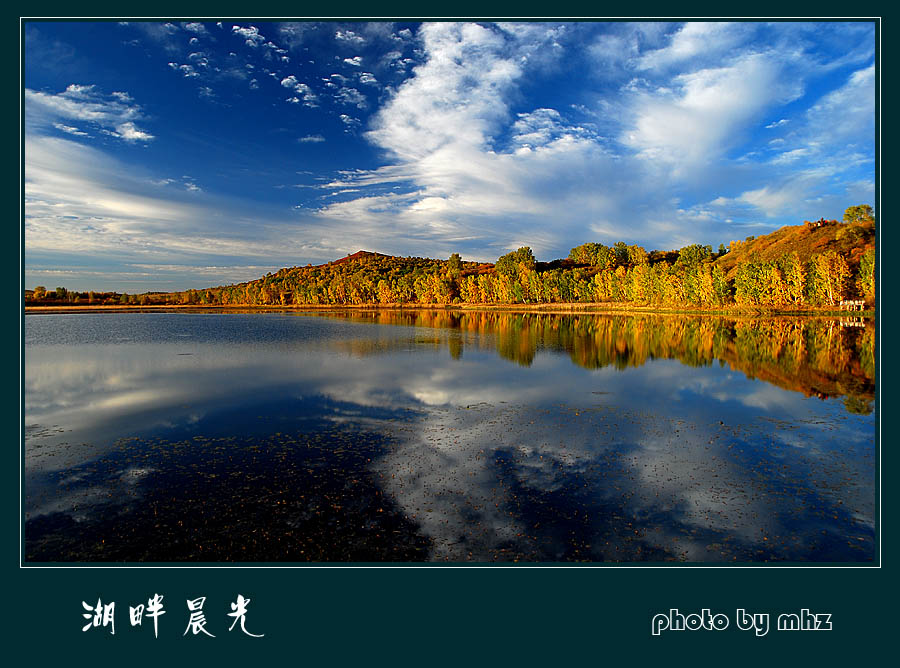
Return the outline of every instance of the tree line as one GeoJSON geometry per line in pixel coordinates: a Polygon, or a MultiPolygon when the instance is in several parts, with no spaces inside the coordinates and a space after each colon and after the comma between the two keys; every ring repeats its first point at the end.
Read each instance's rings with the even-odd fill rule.
{"type": "MultiPolygon", "coordinates": [[[[596,241],[573,247],[566,259],[545,263],[537,262],[529,246],[500,256],[494,264],[466,262],[456,252],[445,260],[360,253],[325,265],[286,268],[251,282],[199,290],[135,295],[111,293],[69,293],[62,287],[51,293],[40,286],[25,300],[35,303],[92,303],[142,305],[170,304],[239,306],[348,305],[407,305],[597,303],[628,304],[663,307],[792,309],[836,306],[846,299],[860,299],[873,306],[875,297],[875,250],[870,248],[852,258],[828,248],[803,258],[794,250],[773,259],[761,259],[751,254],[726,273],[718,260],[731,251],[721,244],[717,253],[708,245],[693,244],[671,252],[653,251],[619,242],[609,247],[596,241]]],[[[848,208],[844,228],[872,221],[870,206],[848,208]]]]}

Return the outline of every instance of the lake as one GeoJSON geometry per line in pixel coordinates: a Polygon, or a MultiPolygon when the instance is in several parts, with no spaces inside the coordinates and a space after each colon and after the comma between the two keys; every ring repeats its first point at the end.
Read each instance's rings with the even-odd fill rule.
{"type": "Polygon", "coordinates": [[[25,317],[25,398],[24,546],[26,562],[387,562],[872,562],[876,551],[877,471],[873,324],[859,319],[508,313],[493,311],[354,311],[314,313],[120,313],[30,314],[25,317]]]}

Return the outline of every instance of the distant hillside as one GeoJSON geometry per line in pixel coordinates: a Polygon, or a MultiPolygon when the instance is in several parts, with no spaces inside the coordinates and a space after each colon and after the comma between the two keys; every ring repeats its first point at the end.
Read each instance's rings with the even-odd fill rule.
{"type": "Polygon", "coordinates": [[[363,260],[385,258],[390,258],[391,256],[375,252],[360,250],[354,253],[330,262],[316,266],[336,265],[351,262],[358,260],[363,260]]]}
{"type": "Polygon", "coordinates": [[[806,263],[815,256],[830,251],[835,251],[845,259],[852,270],[856,270],[864,253],[875,247],[875,222],[848,224],[823,219],[815,222],[806,221],[801,225],[783,227],[769,234],[742,241],[732,241],[728,253],[716,259],[715,263],[725,272],[727,278],[733,279],[739,264],[749,262],[774,262],[786,254],[796,251],[801,262],[806,263]]]}
{"type": "Polygon", "coordinates": [[[244,283],[178,292],[134,295],[111,293],[70,293],[61,287],[52,293],[39,286],[25,300],[31,305],[80,304],[268,306],[510,304],[568,303],[600,304],[613,303],[665,308],[788,310],[875,306],[875,226],[869,206],[848,208],[847,223],[822,220],[782,228],[762,237],[730,242],[730,250],[695,244],[676,250],[647,252],[644,248],[620,242],[610,246],[590,241],[572,249],[568,258],[539,263],[528,246],[499,257],[495,263],[466,262],[455,252],[447,259],[393,256],[362,250],[324,264],[289,267],[244,283]],[[866,209],[861,216],[850,216],[852,209],[866,209]]]}

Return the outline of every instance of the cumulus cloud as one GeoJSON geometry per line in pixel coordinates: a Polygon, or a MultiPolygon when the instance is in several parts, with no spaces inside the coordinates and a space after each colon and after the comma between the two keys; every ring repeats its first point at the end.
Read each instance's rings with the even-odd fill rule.
{"type": "Polygon", "coordinates": [[[538,249],[552,247],[555,231],[547,228],[546,216],[556,216],[570,197],[580,196],[578,209],[596,213],[609,203],[601,192],[581,193],[586,182],[614,176],[601,146],[589,138],[585,129],[568,124],[555,110],[541,109],[518,115],[511,128],[513,139],[499,146],[495,138],[510,122],[509,99],[523,73],[522,58],[536,51],[535,39],[554,39],[554,34],[526,32],[524,38],[497,29],[473,25],[442,24],[422,26],[427,58],[375,117],[367,137],[394,158],[394,165],[369,173],[349,175],[343,185],[353,187],[381,187],[391,183],[414,189],[410,192],[369,195],[323,207],[319,215],[331,221],[356,221],[375,236],[387,229],[415,244],[451,244],[464,240],[485,242],[484,221],[496,216],[515,216],[518,228],[515,238],[506,237],[502,227],[493,231],[502,249],[519,242],[538,249]]]}
{"type": "Polygon", "coordinates": [[[189,64],[180,64],[173,62],[169,62],[168,66],[175,71],[180,73],[186,78],[194,78],[199,77],[199,73],[195,70],[193,66],[189,64]]]}
{"type": "Polygon", "coordinates": [[[365,109],[369,106],[364,95],[356,88],[341,88],[335,95],[335,98],[342,104],[350,106],[355,106],[360,109],[365,109]]]}
{"type": "Polygon", "coordinates": [[[205,27],[202,23],[195,22],[183,23],[182,26],[185,30],[196,34],[203,35],[209,34],[205,27]]]}
{"type": "Polygon", "coordinates": [[[265,37],[259,33],[259,29],[254,26],[250,26],[246,28],[238,26],[232,26],[232,33],[244,39],[247,46],[254,48],[258,47],[267,41],[265,37]]]}
{"type": "Polygon", "coordinates": [[[314,107],[318,106],[318,98],[309,85],[297,80],[296,76],[291,75],[282,79],[280,83],[283,87],[292,89],[296,94],[286,100],[293,104],[302,104],[308,107],[314,107]]]}
{"type": "Polygon", "coordinates": [[[365,38],[357,34],[350,30],[338,30],[335,34],[336,41],[337,40],[350,43],[360,45],[365,43],[365,38]]]}
{"type": "MultiPolygon", "coordinates": [[[[848,137],[860,134],[854,119],[873,119],[873,110],[860,103],[858,115],[849,99],[872,100],[849,89],[821,100],[801,123],[783,110],[805,92],[805,81],[816,74],[804,62],[804,50],[782,48],[796,38],[778,32],[773,42],[759,43],[757,26],[745,24],[618,25],[586,55],[587,62],[605,61],[617,74],[599,78],[622,86],[618,95],[598,96],[567,108],[588,122],[576,122],[558,107],[519,108],[521,87],[531,78],[564,66],[569,35],[586,28],[540,24],[491,26],[444,23],[423,25],[418,33],[423,57],[410,74],[369,121],[365,137],[384,153],[388,163],[380,169],[350,174],[328,185],[338,191],[363,190],[359,195],[321,207],[317,215],[339,227],[356,220],[361,234],[402,237],[408,248],[480,248],[483,260],[508,249],[527,244],[554,257],[590,237],[607,243],[625,238],[661,248],[736,238],[759,212],[769,218],[797,211],[798,203],[811,202],[833,168],[803,164],[832,142],[814,138],[811,127],[847,126],[848,137]],[[808,127],[805,141],[785,139],[777,148],[731,155],[767,123],[775,129],[808,127]],[[830,116],[840,108],[847,112],[840,121],[830,116]],[[614,60],[612,50],[623,46],[623,56],[614,60]]],[[[381,58],[384,68],[402,57],[399,51],[381,58]]],[[[865,81],[863,71],[848,86],[865,81]]]]}

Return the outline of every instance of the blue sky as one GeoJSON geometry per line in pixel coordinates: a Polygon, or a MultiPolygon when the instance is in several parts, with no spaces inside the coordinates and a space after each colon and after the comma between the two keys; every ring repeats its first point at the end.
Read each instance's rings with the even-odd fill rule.
{"type": "Polygon", "coordinates": [[[875,49],[873,23],[351,23],[271,23],[235,20],[200,22],[25,23],[25,284],[134,292],[208,287],[248,280],[282,267],[325,262],[362,249],[392,254],[493,261],[507,251],[529,244],[540,261],[566,256],[571,247],[587,241],[639,243],[649,250],[728,242],[818,217],[840,218],[846,206],[874,202],[875,49]]]}

